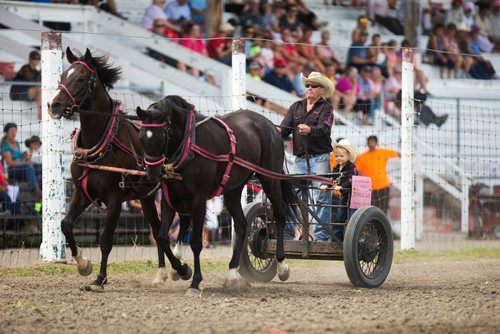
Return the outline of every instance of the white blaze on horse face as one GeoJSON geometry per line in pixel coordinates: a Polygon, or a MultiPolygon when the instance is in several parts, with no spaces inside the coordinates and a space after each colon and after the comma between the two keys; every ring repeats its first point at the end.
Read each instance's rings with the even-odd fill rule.
{"type": "Polygon", "coordinates": [[[73,74],[75,70],[72,68],[70,70],[69,68],[66,78],[69,78],[71,74],[73,74]]]}
{"type": "Polygon", "coordinates": [[[152,131],[148,130],[146,131],[146,135],[148,139],[152,138],[153,134],[152,131]]]}
{"type": "Polygon", "coordinates": [[[50,105],[52,105],[53,100],[57,95],[58,97],[58,94],[62,91],[59,89],[57,89],[54,94],[52,100],[50,101],[50,105]]]}

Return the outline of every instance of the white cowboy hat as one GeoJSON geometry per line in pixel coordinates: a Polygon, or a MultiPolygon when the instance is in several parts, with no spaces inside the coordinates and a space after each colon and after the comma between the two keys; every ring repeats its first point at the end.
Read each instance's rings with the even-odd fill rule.
{"type": "Polygon", "coordinates": [[[334,86],[331,80],[330,80],[318,72],[311,72],[309,76],[309,77],[306,78],[301,72],[301,79],[303,84],[310,83],[315,83],[321,85],[325,90],[325,91],[322,96],[323,98],[327,99],[333,94],[334,90],[334,86]]]}
{"type": "Polygon", "coordinates": [[[346,139],[341,139],[340,141],[335,143],[334,146],[334,150],[339,147],[344,149],[348,152],[349,156],[349,160],[353,163],[354,163],[357,157],[357,151],[355,147],[351,145],[349,141],[346,139]]]}
{"type": "Polygon", "coordinates": [[[461,22],[456,25],[457,32],[458,31],[470,32],[470,28],[463,22],[461,22]]]}

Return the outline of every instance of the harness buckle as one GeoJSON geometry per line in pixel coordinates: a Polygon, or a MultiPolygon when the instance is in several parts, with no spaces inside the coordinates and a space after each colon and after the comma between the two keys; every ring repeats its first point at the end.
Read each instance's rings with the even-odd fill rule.
{"type": "Polygon", "coordinates": [[[121,175],[122,180],[120,181],[118,185],[121,190],[125,190],[125,179],[126,175],[124,174],[121,175]]]}

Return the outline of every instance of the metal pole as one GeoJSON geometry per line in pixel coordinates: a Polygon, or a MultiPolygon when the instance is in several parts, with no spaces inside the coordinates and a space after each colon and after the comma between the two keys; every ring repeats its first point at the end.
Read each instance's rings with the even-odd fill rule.
{"type": "Polygon", "coordinates": [[[40,248],[40,255],[44,261],[63,261],[66,257],[66,243],[60,227],[65,211],[65,186],[63,176],[64,172],[63,161],[64,128],[62,119],[57,120],[49,118],[48,111],[48,104],[58,88],[60,77],[62,73],[62,61],[61,34],[52,32],[41,32],[41,39],[42,101],[42,136],[43,140],[42,151],[43,184],[42,195],[43,210],[42,215],[42,242],[40,248]]]}
{"type": "Polygon", "coordinates": [[[245,41],[239,38],[233,40],[232,45],[232,110],[243,109],[247,109],[246,96],[246,64],[245,45],[245,41]]]}
{"type": "Polygon", "coordinates": [[[414,117],[413,82],[413,51],[406,47],[403,51],[402,74],[402,115],[401,119],[402,123],[401,130],[402,145],[401,154],[401,241],[401,249],[415,249],[415,192],[413,140],[414,117]]]}

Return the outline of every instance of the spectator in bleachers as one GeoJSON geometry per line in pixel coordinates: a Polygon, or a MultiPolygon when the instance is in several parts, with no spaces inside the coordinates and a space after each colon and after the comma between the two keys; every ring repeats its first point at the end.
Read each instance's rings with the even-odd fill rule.
{"type": "Polygon", "coordinates": [[[464,61],[463,57],[459,54],[459,50],[457,41],[456,36],[456,25],[453,23],[448,23],[445,29],[443,36],[444,49],[448,52],[447,57],[453,62],[454,66],[453,70],[455,78],[459,76],[460,72],[462,69],[464,61]]]}
{"type": "Polygon", "coordinates": [[[388,29],[391,32],[396,35],[404,35],[404,27],[402,23],[396,18],[392,16],[389,11],[389,5],[387,0],[368,0],[367,7],[367,16],[372,22],[376,22],[388,29]]]}
{"type": "Polygon", "coordinates": [[[397,98],[397,93],[401,90],[402,86],[402,75],[400,66],[393,69],[393,75],[388,78],[385,82],[383,89],[384,95],[384,108],[386,113],[390,115],[399,120],[401,116],[401,112],[397,98]]]}
{"type": "Polygon", "coordinates": [[[479,2],[478,7],[478,12],[474,17],[474,23],[480,28],[479,33],[482,35],[491,39],[492,37],[492,27],[489,15],[490,5],[487,3],[483,2],[479,2]]]}
{"type": "Polygon", "coordinates": [[[298,18],[301,23],[305,26],[309,27],[315,30],[319,30],[327,26],[328,22],[324,21],[319,21],[314,13],[310,10],[308,8],[303,0],[285,0],[291,6],[295,5],[298,9],[298,18]]]}
{"type": "Polygon", "coordinates": [[[356,101],[356,95],[359,89],[357,81],[358,71],[355,67],[350,67],[346,69],[346,73],[338,80],[335,86],[335,90],[331,98],[332,102],[333,110],[337,112],[342,104],[343,114],[347,117],[352,109],[356,101]]]}
{"type": "Polygon", "coordinates": [[[362,15],[358,17],[357,22],[356,28],[351,32],[351,43],[359,42],[360,40],[361,33],[366,33],[368,37],[369,33],[369,20],[366,16],[362,15]]]}
{"type": "Polygon", "coordinates": [[[347,61],[347,66],[351,67],[355,67],[359,70],[362,67],[366,65],[375,65],[375,59],[370,58],[367,47],[365,45],[368,38],[368,34],[365,30],[360,32],[358,42],[353,42],[348,52],[347,61]]]}
{"type": "Polygon", "coordinates": [[[260,0],[247,0],[244,8],[240,16],[240,22],[243,27],[249,26],[253,26],[260,30],[264,29],[264,18],[260,10],[260,0]]]}
{"type": "Polygon", "coordinates": [[[471,28],[471,40],[470,38],[471,48],[474,54],[479,54],[482,52],[489,53],[491,52],[493,48],[493,44],[490,42],[488,38],[480,34],[480,27],[475,24],[473,24],[471,28]]]}
{"type": "Polygon", "coordinates": [[[276,45],[272,40],[273,38],[269,32],[264,32],[263,38],[262,47],[260,54],[260,55],[256,60],[267,69],[271,69],[273,68],[274,60],[274,50],[276,49],[276,45]]]}
{"type": "Polygon", "coordinates": [[[473,2],[469,1],[463,5],[463,13],[462,22],[466,24],[470,29],[474,23],[474,6],[473,2]]]}
{"type": "Polygon", "coordinates": [[[377,112],[382,110],[382,92],[384,84],[385,78],[383,77],[381,69],[377,66],[374,66],[372,72],[372,76],[370,81],[372,93],[371,100],[370,110],[368,115],[369,121],[373,123],[374,118],[376,113],[377,112]]]}
{"type": "Polygon", "coordinates": [[[265,14],[263,19],[264,21],[264,29],[269,32],[273,33],[273,39],[280,36],[281,34],[280,21],[282,17],[286,14],[286,11],[283,3],[274,1],[272,5],[268,3],[269,4],[265,4],[266,8],[271,8],[270,12],[265,14]]]}
{"type": "Polygon", "coordinates": [[[335,71],[340,72],[344,71],[344,65],[339,61],[330,45],[330,35],[329,31],[325,30],[321,32],[321,41],[316,44],[315,52],[317,57],[319,58],[325,67],[330,64],[333,64],[335,67],[335,71]]]}
{"type": "Polygon", "coordinates": [[[13,201],[8,192],[8,188],[9,184],[7,180],[4,177],[3,168],[3,164],[0,159],[0,207],[2,207],[2,211],[6,214],[21,215],[21,207],[19,201],[13,201]]]}
{"type": "Polygon", "coordinates": [[[40,137],[36,135],[32,135],[29,139],[25,140],[25,144],[28,150],[26,157],[32,162],[38,182],[40,189],[42,185],[42,155],[40,150],[42,143],[40,137]]]}
{"type": "Polygon", "coordinates": [[[481,54],[481,41],[478,27],[474,26],[470,34],[469,42],[470,54],[474,55],[475,63],[472,67],[470,75],[477,79],[490,79],[495,78],[496,74],[495,70],[493,66],[490,61],[484,58],[481,54]]]}
{"type": "Polygon", "coordinates": [[[429,64],[433,64],[439,67],[439,73],[442,80],[444,77],[444,69],[447,68],[448,70],[448,79],[452,78],[451,77],[451,71],[455,66],[455,65],[446,52],[444,38],[443,40],[444,30],[444,26],[441,24],[436,24],[433,28],[433,30],[429,39],[426,54],[427,60],[426,60],[429,64]]]}
{"type": "Polygon", "coordinates": [[[191,22],[191,10],[186,0],[171,0],[164,9],[168,21],[177,27],[181,30],[185,27],[184,26],[191,22]]]}
{"type": "Polygon", "coordinates": [[[321,73],[325,73],[325,69],[323,64],[315,52],[314,46],[312,42],[312,38],[313,28],[306,26],[303,30],[303,35],[298,41],[297,50],[300,55],[304,58],[309,60],[314,66],[314,70],[321,73]]]}
{"type": "Polygon", "coordinates": [[[396,66],[400,65],[400,62],[397,53],[397,42],[394,40],[390,40],[387,44],[385,55],[386,56],[385,67],[388,76],[392,76],[393,70],[396,66]]]}
{"type": "Polygon", "coordinates": [[[232,60],[232,43],[231,39],[236,29],[229,23],[224,23],[219,29],[218,33],[216,33],[208,43],[207,46],[207,50],[209,57],[215,59],[224,64],[231,66],[232,60]]]}
{"type": "MultiPolygon", "coordinates": [[[[166,24],[167,21],[163,19],[155,19],[152,27],[151,32],[159,36],[175,40],[180,36],[174,31],[168,28],[166,24]]],[[[155,59],[167,64],[180,70],[186,73],[186,65],[166,55],[155,50],[150,48],[146,48],[146,54],[155,59]]]]}
{"type": "Polygon", "coordinates": [[[289,78],[292,83],[297,96],[301,97],[305,97],[306,88],[302,80],[303,75],[309,75],[312,71],[310,67],[297,63],[289,63],[289,78]]]}
{"type": "MultiPolygon", "coordinates": [[[[179,44],[195,52],[203,55],[208,56],[206,47],[205,42],[201,37],[201,29],[199,25],[198,25],[191,22],[184,25],[185,33],[182,40],[180,40],[179,44]]],[[[197,78],[200,77],[200,71],[195,68],[191,68],[190,71],[193,76],[197,78]]],[[[209,75],[205,75],[205,79],[209,82],[213,81],[209,75]]]]}
{"type": "Polygon", "coordinates": [[[457,25],[457,43],[458,49],[462,56],[464,60],[463,69],[467,76],[477,77],[477,74],[473,70],[474,65],[475,67],[476,60],[472,53],[470,46],[470,30],[464,22],[457,25]]]}
{"type": "Polygon", "coordinates": [[[353,109],[356,114],[356,122],[359,124],[368,124],[368,117],[371,106],[371,101],[373,93],[371,79],[373,67],[367,66],[362,67],[357,79],[358,85],[358,89],[356,93],[356,101],[355,105],[353,109]]]}
{"type": "MultiPolygon", "coordinates": [[[[37,113],[38,119],[41,119],[41,85],[12,85],[10,89],[10,99],[14,101],[37,101],[37,113]]],[[[30,51],[28,63],[22,66],[13,79],[14,81],[39,82],[41,81],[41,72],[38,68],[40,64],[41,58],[39,51],[30,51]]]]}
{"type": "Polygon", "coordinates": [[[324,76],[330,80],[335,86],[336,83],[336,67],[334,63],[332,62],[325,64],[325,71],[324,76]]]}
{"type": "Polygon", "coordinates": [[[14,123],[7,123],[4,127],[4,136],[1,145],[1,150],[3,158],[8,168],[8,175],[9,179],[28,183],[28,188],[35,197],[41,198],[41,191],[39,187],[32,161],[21,152],[21,147],[19,143],[16,139],[17,131],[17,125],[14,123]]]}
{"type": "Polygon", "coordinates": [[[263,81],[268,83],[276,87],[286,91],[294,95],[297,95],[295,91],[294,87],[287,74],[288,71],[286,67],[287,65],[286,61],[282,59],[276,58],[275,61],[273,70],[269,72],[264,76],[263,81]]]}
{"type": "Polygon", "coordinates": [[[287,14],[282,16],[280,20],[280,25],[282,33],[283,33],[284,28],[285,29],[289,30],[294,37],[298,37],[299,32],[302,27],[302,23],[300,22],[298,17],[299,11],[298,7],[294,5],[291,6],[289,6],[287,10],[287,14]]]}
{"type": "Polygon", "coordinates": [[[451,4],[451,8],[447,11],[445,20],[446,24],[450,23],[454,23],[456,25],[463,22],[464,9],[463,4],[463,0],[452,0],[451,4]]]}
{"type": "Polygon", "coordinates": [[[91,5],[96,7],[115,16],[125,19],[124,17],[119,14],[115,0],[80,0],[78,4],[87,5],[91,5]]]}
{"type": "Polygon", "coordinates": [[[165,27],[174,31],[177,33],[180,33],[180,28],[168,21],[167,16],[163,10],[165,6],[166,0],[153,0],[152,5],[147,8],[144,14],[142,21],[142,26],[143,28],[151,31],[153,28],[153,23],[157,20],[162,20],[162,23],[165,27]]]}
{"type": "Polygon", "coordinates": [[[205,22],[205,17],[207,9],[207,0],[189,0],[189,6],[191,9],[191,18],[193,22],[193,23],[198,24],[202,28],[205,22]]]}
{"type": "Polygon", "coordinates": [[[492,26],[493,42],[495,46],[495,51],[500,51],[500,0],[494,0],[492,4],[491,5],[490,15],[490,19],[492,26]]]}
{"type": "Polygon", "coordinates": [[[283,60],[287,63],[292,62],[299,63],[304,65],[309,61],[303,57],[298,53],[295,43],[294,45],[295,41],[292,37],[291,31],[287,28],[282,28],[282,37],[283,44],[278,45],[275,50],[275,58],[279,58],[283,60]]]}

